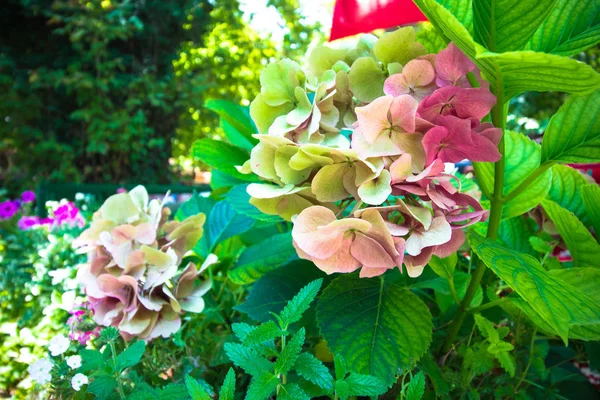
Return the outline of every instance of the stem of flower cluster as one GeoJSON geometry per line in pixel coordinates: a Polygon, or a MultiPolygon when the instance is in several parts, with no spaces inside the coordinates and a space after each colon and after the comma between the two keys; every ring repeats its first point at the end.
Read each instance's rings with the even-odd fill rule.
{"type": "Polygon", "coordinates": [[[118,384],[118,386],[117,390],[119,395],[121,399],[125,399],[125,396],[120,378],[120,372],[117,368],[116,351],[115,345],[113,340],[110,340],[109,343],[111,350],[113,362],[115,370],[115,378],[118,384]]]}
{"type": "MultiPolygon", "coordinates": [[[[496,93],[497,102],[491,111],[492,121],[494,126],[503,130],[503,135],[498,147],[501,157],[499,161],[494,164],[494,190],[491,199],[490,215],[488,225],[487,238],[495,240],[497,238],[502,216],[504,201],[503,193],[504,187],[505,151],[504,133],[508,108],[508,104],[505,104],[503,93],[501,89],[496,93]]],[[[448,330],[448,335],[442,349],[443,356],[449,352],[453,347],[455,339],[463,323],[473,299],[484,275],[486,270],[486,265],[478,259],[476,253],[473,253],[473,263],[476,267],[472,274],[470,283],[458,310],[448,330]]]]}

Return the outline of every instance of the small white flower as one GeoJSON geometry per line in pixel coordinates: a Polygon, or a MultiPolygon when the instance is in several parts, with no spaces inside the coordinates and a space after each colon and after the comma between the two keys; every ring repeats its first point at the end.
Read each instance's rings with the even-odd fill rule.
{"type": "Polygon", "coordinates": [[[58,334],[49,341],[48,348],[52,356],[57,356],[62,354],[68,350],[70,344],[70,340],[62,334],[58,334]]]}
{"type": "Polygon", "coordinates": [[[51,381],[51,376],[50,371],[52,370],[53,366],[52,362],[46,358],[42,358],[29,366],[28,371],[33,380],[37,382],[42,385],[44,385],[51,381]]]}
{"type": "Polygon", "coordinates": [[[72,379],[71,381],[72,387],[75,391],[79,391],[83,385],[88,384],[89,382],[88,378],[85,374],[77,373],[72,379]]]}
{"type": "Polygon", "coordinates": [[[66,357],[66,362],[68,366],[72,369],[76,369],[80,367],[82,363],[82,361],[81,356],[77,355],[72,356],[66,357]]]}

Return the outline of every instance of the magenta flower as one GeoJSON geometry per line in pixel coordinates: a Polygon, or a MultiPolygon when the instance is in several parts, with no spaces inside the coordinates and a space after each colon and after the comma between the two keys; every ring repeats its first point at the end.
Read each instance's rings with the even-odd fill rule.
{"type": "Polygon", "coordinates": [[[424,137],[422,143],[425,149],[426,157],[426,164],[431,164],[435,159],[439,159],[444,162],[451,162],[455,163],[467,159],[477,162],[497,162],[501,157],[497,145],[502,132],[493,128],[486,129],[479,133],[471,129],[471,122],[466,119],[462,119],[452,116],[439,116],[437,119],[438,126],[430,129],[424,137]]]}
{"type": "Polygon", "coordinates": [[[436,82],[438,86],[443,87],[447,86],[472,87],[466,77],[467,73],[476,71],[476,67],[474,63],[460,51],[456,45],[451,42],[447,47],[447,48],[439,52],[435,60],[435,67],[437,74],[436,82]]]}
{"type": "Polygon", "coordinates": [[[19,219],[18,224],[18,228],[22,230],[28,230],[35,227],[40,225],[40,218],[36,216],[23,216],[19,219]]]}
{"type": "Polygon", "coordinates": [[[0,204],[0,219],[9,219],[11,218],[17,213],[19,209],[19,205],[17,202],[8,200],[1,203],[0,204]]]}
{"type": "Polygon", "coordinates": [[[24,191],[21,195],[21,197],[22,201],[26,203],[30,203],[35,201],[36,197],[34,192],[27,190],[29,191],[24,191]]]}
{"type": "Polygon", "coordinates": [[[471,88],[467,89],[453,86],[449,86],[438,89],[420,103],[418,109],[418,114],[423,118],[435,124],[437,119],[441,115],[452,115],[464,119],[468,119],[479,120],[487,115],[495,104],[496,100],[495,96],[488,90],[484,88],[471,88]]]}
{"type": "Polygon", "coordinates": [[[56,226],[66,224],[72,227],[76,225],[81,228],[85,225],[85,219],[81,214],[78,208],[71,202],[66,202],[60,204],[58,208],[53,212],[54,216],[54,221],[53,221],[56,226]]]}

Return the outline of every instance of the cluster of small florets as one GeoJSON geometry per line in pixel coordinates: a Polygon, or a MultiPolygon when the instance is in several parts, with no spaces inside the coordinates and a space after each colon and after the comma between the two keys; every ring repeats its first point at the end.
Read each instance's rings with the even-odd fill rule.
{"type": "Polygon", "coordinates": [[[392,268],[406,266],[409,275],[418,276],[433,255],[443,257],[455,252],[464,241],[463,227],[487,218],[487,213],[475,198],[460,192],[460,184],[454,175],[444,173],[446,163],[455,163],[463,160],[496,162],[500,157],[497,147],[502,134],[501,130],[481,121],[490,111],[496,101],[473,63],[452,43],[437,54],[430,54],[417,42],[413,28],[404,28],[376,39],[371,36],[361,39],[357,48],[351,50],[317,49],[310,55],[310,71],[304,71],[296,62],[285,60],[268,65],[261,75],[261,92],[251,104],[250,111],[259,131],[257,138],[260,142],[251,152],[251,159],[239,168],[240,172],[258,174],[266,183],[248,185],[251,203],[264,212],[295,221],[292,236],[299,255],[310,260],[327,273],[360,271],[362,277],[377,276],[392,268]],[[351,205],[355,206],[350,214],[346,208],[351,205]]]}
{"type": "Polygon", "coordinates": [[[88,263],[80,267],[77,278],[83,285],[93,312],[94,321],[100,325],[117,327],[124,338],[138,337],[147,340],[161,336],[166,337],[178,331],[181,325],[180,315],[183,311],[200,312],[204,309],[203,295],[210,289],[210,281],[206,280],[197,285],[196,280],[199,275],[215,258],[211,255],[199,270],[191,261],[183,269],[179,268],[183,255],[195,245],[202,235],[205,218],[204,214],[199,214],[180,221],[169,221],[170,210],[155,199],[150,202],[145,187],[139,186],[128,193],[121,193],[111,196],[94,215],[91,225],[75,242],[75,246],[83,246],[88,253],[88,263]]]}

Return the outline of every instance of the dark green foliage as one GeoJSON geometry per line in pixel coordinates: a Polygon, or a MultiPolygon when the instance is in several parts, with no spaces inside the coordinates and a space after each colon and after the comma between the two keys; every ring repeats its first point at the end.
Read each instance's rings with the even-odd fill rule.
{"type": "Polygon", "coordinates": [[[80,1],[46,0],[27,1],[11,0],[3,7],[0,37],[0,111],[3,121],[0,127],[3,180],[13,181],[22,179],[99,182],[168,182],[172,179],[167,160],[171,155],[171,144],[181,116],[199,88],[198,77],[177,77],[171,63],[177,56],[180,42],[203,33],[212,7],[207,0],[161,1],[80,1]]]}

